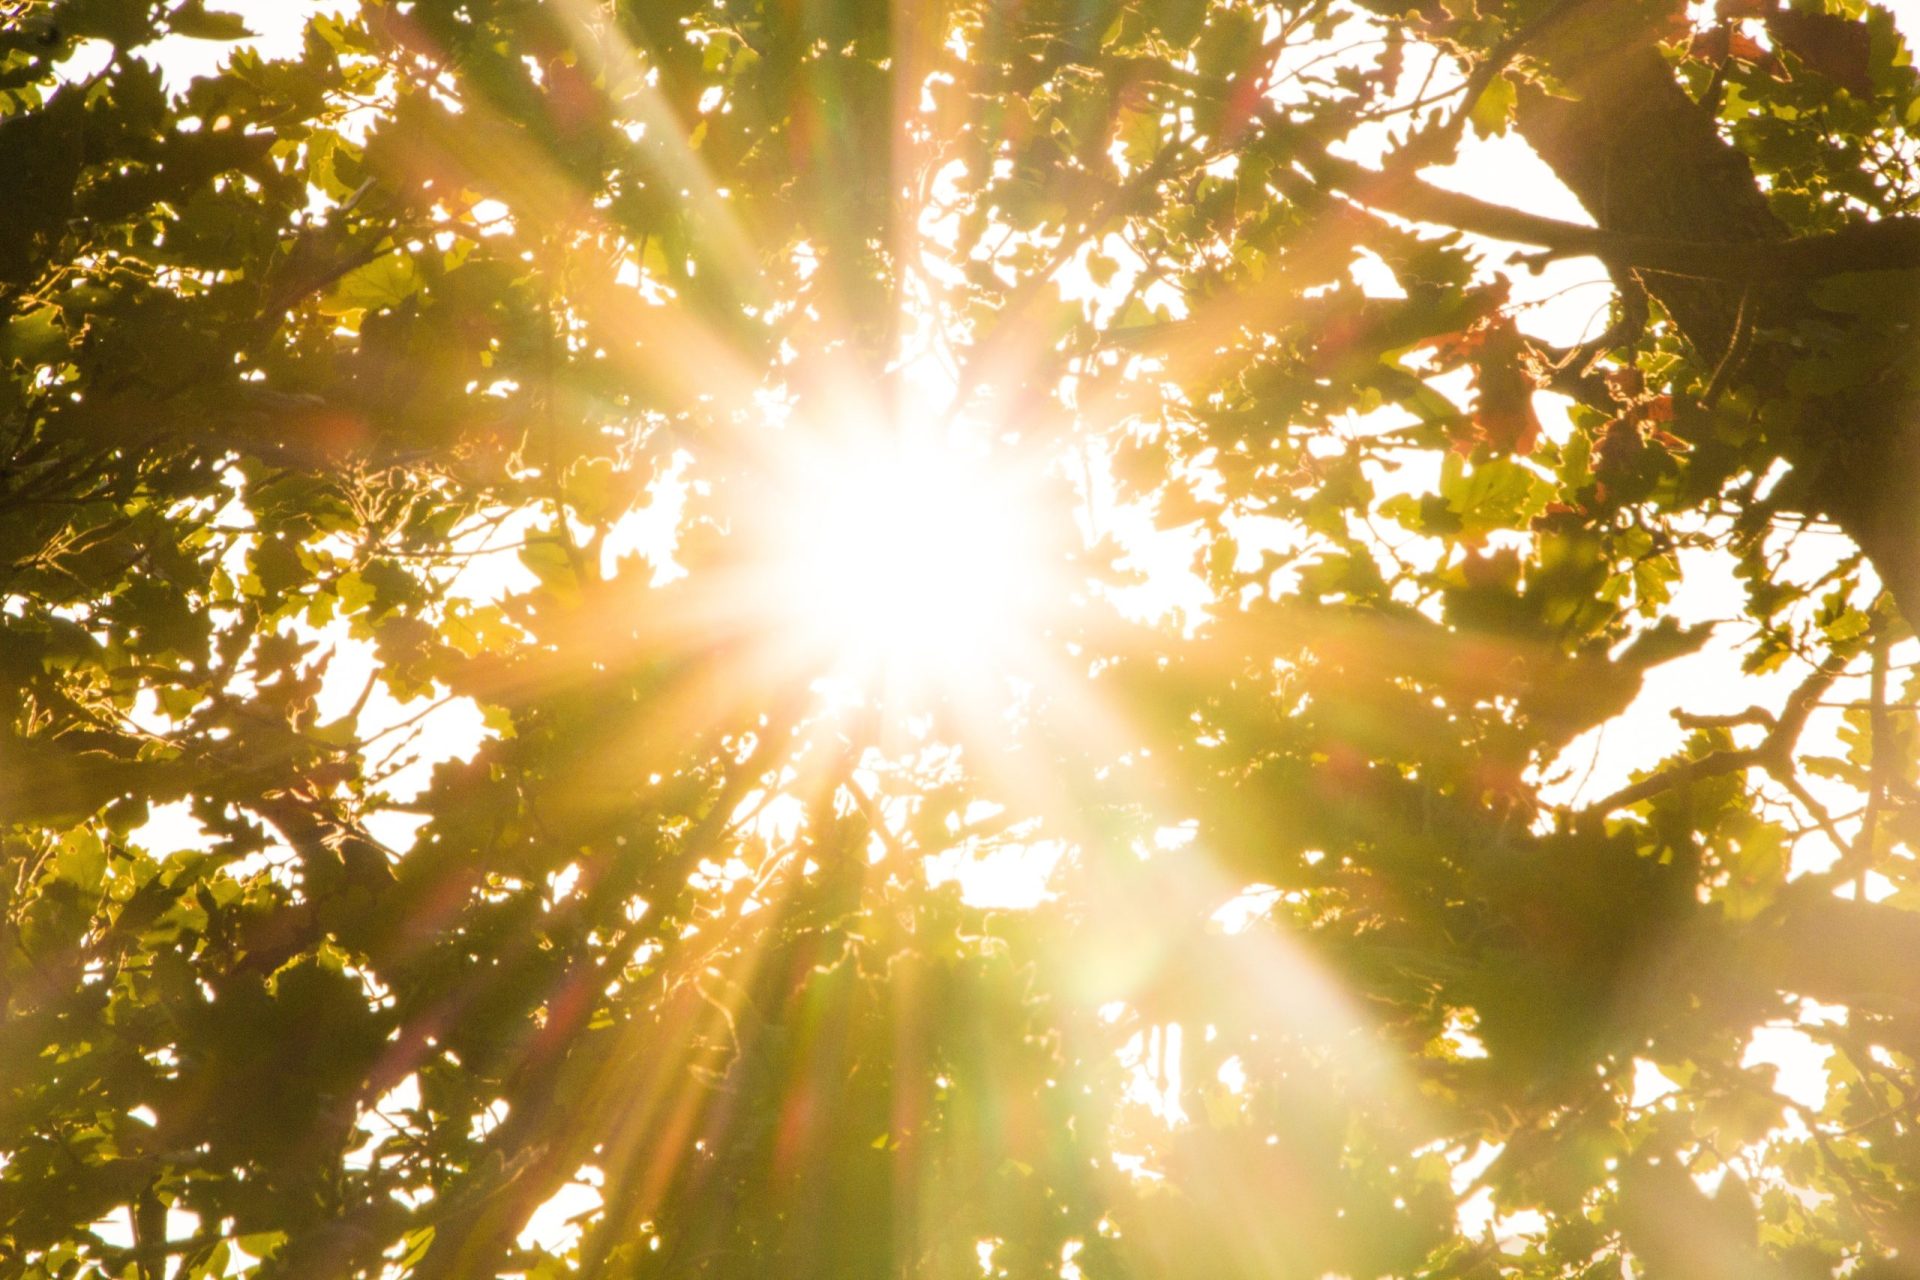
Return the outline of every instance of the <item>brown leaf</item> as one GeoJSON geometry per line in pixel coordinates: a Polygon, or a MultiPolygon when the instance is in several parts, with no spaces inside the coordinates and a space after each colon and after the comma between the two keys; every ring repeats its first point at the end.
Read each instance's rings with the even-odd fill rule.
{"type": "Polygon", "coordinates": [[[1861,98],[1872,97],[1873,87],[1870,71],[1871,35],[1865,24],[1832,14],[1804,12],[1783,8],[1767,16],[1769,30],[1777,42],[1799,58],[1807,67],[1861,98]]]}
{"type": "Polygon", "coordinates": [[[1541,428],[1530,397],[1535,388],[1534,376],[1526,361],[1524,343],[1511,316],[1499,314],[1480,324],[1479,342],[1470,357],[1477,389],[1473,407],[1474,422],[1482,438],[1497,452],[1524,454],[1533,450],[1541,428]]]}

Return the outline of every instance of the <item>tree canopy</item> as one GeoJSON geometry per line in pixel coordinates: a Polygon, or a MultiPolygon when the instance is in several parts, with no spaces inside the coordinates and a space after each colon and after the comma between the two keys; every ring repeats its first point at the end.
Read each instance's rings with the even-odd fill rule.
{"type": "Polygon", "coordinates": [[[1920,644],[1919,78],[1889,11],[1857,0],[1683,8],[1669,0],[365,0],[271,51],[201,0],[57,0],[0,14],[0,1276],[45,1278],[630,1277],[1888,1277],[1920,1275],[1920,644]],[[1548,325],[1542,281],[1591,285],[1585,334],[1548,325]],[[1479,155],[1558,180],[1470,185],[1447,167],[1479,155]],[[217,71],[178,75],[165,51],[226,41],[217,71]]]}

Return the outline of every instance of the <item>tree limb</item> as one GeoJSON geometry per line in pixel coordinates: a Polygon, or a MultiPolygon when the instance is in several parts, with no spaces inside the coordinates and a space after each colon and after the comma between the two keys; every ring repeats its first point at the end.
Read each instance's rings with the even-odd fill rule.
{"type": "Polygon", "coordinates": [[[1751,241],[1695,241],[1609,230],[1541,216],[1439,188],[1414,178],[1388,174],[1324,153],[1303,162],[1315,179],[1368,209],[1413,220],[1445,225],[1494,238],[1543,247],[1548,258],[1595,256],[1636,270],[1691,279],[1750,284],[1803,282],[1841,273],[1920,269],[1920,218],[1889,218],[1860,224],[1838,231],[1769,242],[1760,254],[1751,241]]]}
{"type": "MultiPolygon", "coordinates": [[[[1712,778],[1759,767],[1793,787],[1798,785],[1791,775],[1791,754],[1814,708],[1843,671],[1846,660],[1842,657],[1818,667],[1794,690],[1763,741],[1754,747],[1716,751],[1657,771],[1617,791],[1581,811],[1581,820],[1602,817],[1660,794],[1712,778]]],[[[1696,722],[1716,719],[1725,723],[1754,723],[1760,710],[1752,708],[1735,716],[1691,718],[1696,722]]]]}

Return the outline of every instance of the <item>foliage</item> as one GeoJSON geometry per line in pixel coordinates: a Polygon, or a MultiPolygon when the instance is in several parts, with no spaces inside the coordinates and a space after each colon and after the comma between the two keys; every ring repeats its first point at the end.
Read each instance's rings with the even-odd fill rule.
{"type": "Polygon", "coordinates": [[[1913,152],[1920,88],[1884,9],[1730,6],[1692,30],[1673,5],[1635,0],[942,2],[383,0],[311,22],[288,57],[238,46],[216,74],[169,86],[152,42],[237,39],[241,21],[197,3],[62,0],[0,17],[0,860],[0,1275],[33,1277],[1261,1275],[1756,1276],[1909,1275],[1920,1252],[1920,882],[1913,773],[1916,587],[1913,152]],[[959,689],[935,690],[917,716],[825,709],[765,616],[711,619],[711,587],[751,567],[769,401],[818,421],[904,398],[895,356],[915,342],[953,357],[961,405],[1039,459],[1111,470],[1091,487],[1190,539],[1209,603],[1185,617],[1129,614],[1124,547],[1048,549],[1065,586],[1034,639],[1042,667],[988,741],[959,689]],[[1738,702],[1681,707],[1683,736],[1630,747],[1634,774],[1603,799],[1573,790],[1593,740],[1663,663],[1724,661],[1738,702]],[[1419,171],[1517,130],[1587,204],[1597,227],[1551,222],[1428,185],[1419,171]],[[1512,300],[1529,267],[1591,254],[1612,276],[1614,324],[1587,345],[1553,349],[1512,300]],[[1039,906],[984,909],[925,865],[1063,847],[1039,906]],[[1788,1028],[1827,1057],[1824,1103],[1788,1098],[1748,1052],[1758,1027],[1788,1028]],[[471,713],[461,750],[407,772],[407,715],[471,713]],[[573,1232],[523,1232],[569,1182],[593,1183],[573,1232]],[[678,543],[631,555],[634,513],[666,514],[678,543]]]}

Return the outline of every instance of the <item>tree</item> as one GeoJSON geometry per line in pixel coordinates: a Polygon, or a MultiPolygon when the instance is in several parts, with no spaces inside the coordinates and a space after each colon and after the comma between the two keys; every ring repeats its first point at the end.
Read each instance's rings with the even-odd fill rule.
{"type": "Polygon", "coordinates": [[[196,1],[67,0],[13,7],[0,36],[0,432],[0,857],[0,1273],[9,1276],[1297,1276],[1906,1276],[1920,1253],[1920,941],[1913,618],[1920,615],[1914,142],[1920,87],[1888,11],[1853,0],[1687,16],[1668,0],[969,3],[405,0],[311,21],[287,57],[239,45],[216,74],[169,85],[155,40],[239,40],[245,24],[196,1]],[[1444,189],[1426,170],[1512,130],[1580,200],[1591,226],[1444,189]],[[1595,260],[1612,285],[1604,333],[1556,347],[1514,299],[1545,265],[1595,260]],[[1149,544],[1116,510],[1188,539],[1205,607],[1144,617],[1126,592],[1149,544]],[[1037,906],[989,909],[926,866],[1057,856],[1037,906]],[[960,454],[934,453],[925,503],[887,451],[970,432],[998,507],[940,506],[960,454]],[[1677,747],[1629,745],[1648,674],[1679,662],[1714,679],[1678,709],[1677,747]],[[1757,1028],[1824,1060],[1825,1096],[1782,1092],[1754,1049],[1757,1028]],[[883,521],[838,525],[865,486],[894,489],[883,521]],[[1578,787],[1606,725],[1618,786],[1578,787]],[[970,551],[903,537],[931,511],[970,551]],[[832,573],[800,575],[793,543],[823,546],[832,573]]]}

